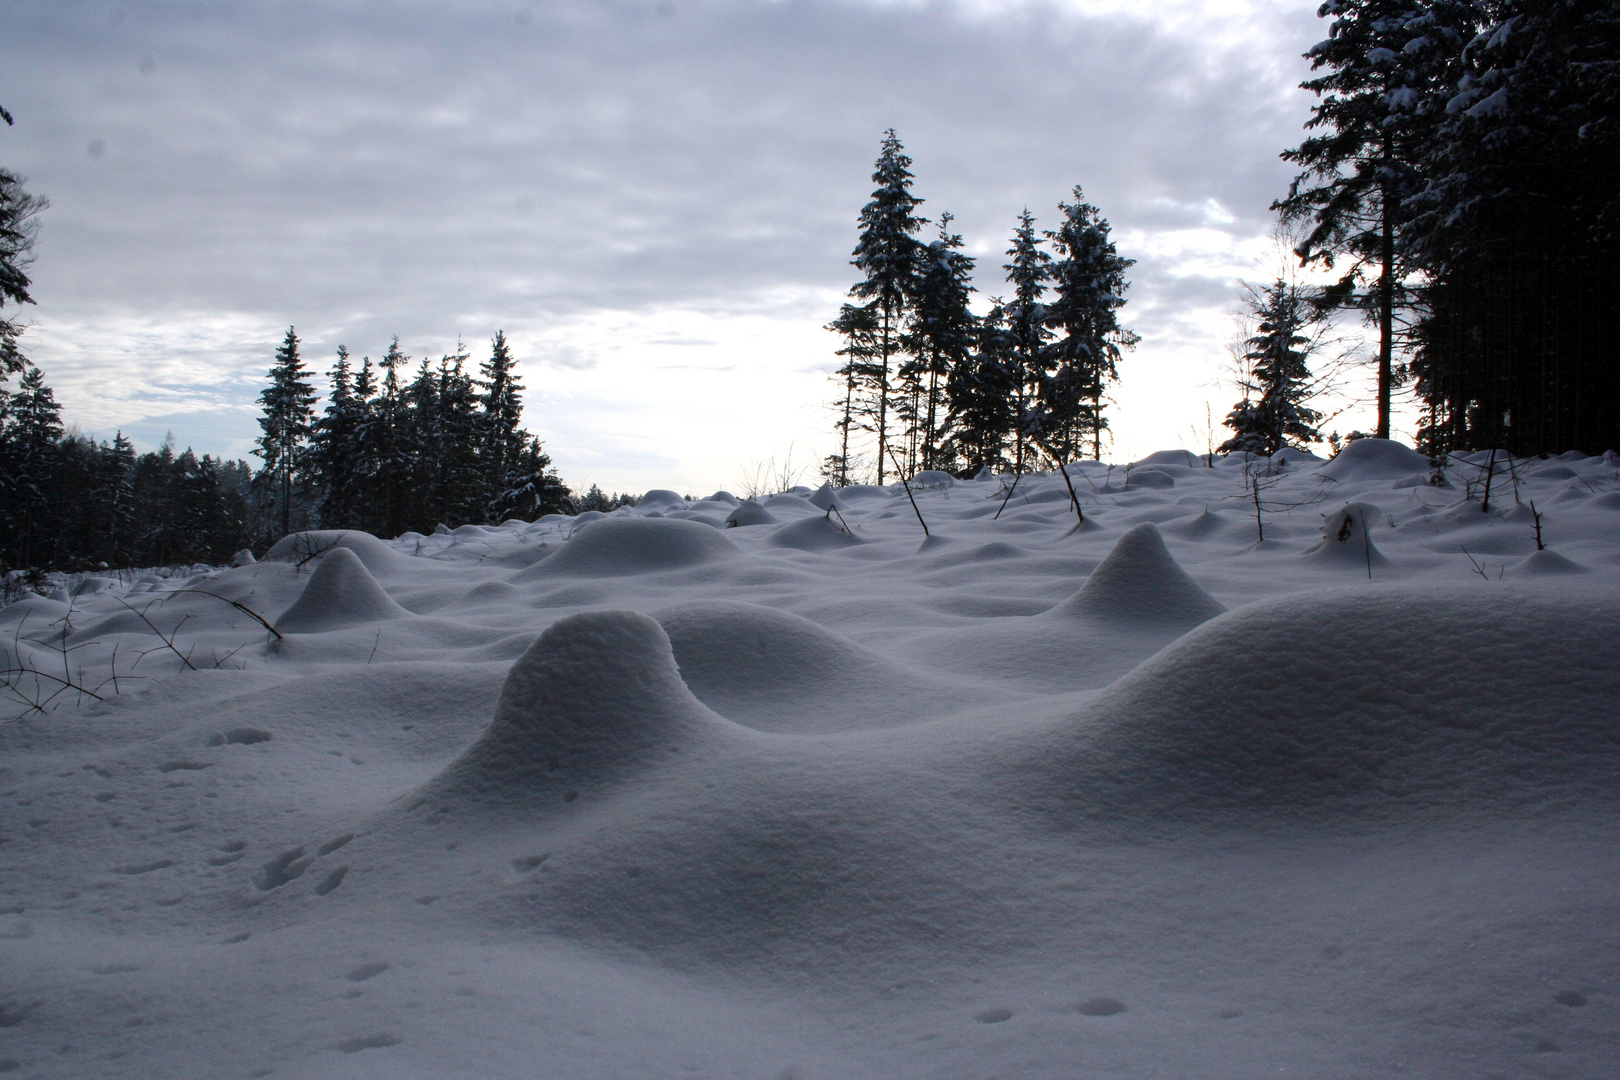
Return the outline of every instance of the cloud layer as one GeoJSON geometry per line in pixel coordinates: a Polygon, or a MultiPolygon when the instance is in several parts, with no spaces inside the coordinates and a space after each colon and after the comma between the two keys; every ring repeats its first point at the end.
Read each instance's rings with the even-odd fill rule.
{"type": "Polygon", "coordinates": [[[1074,183],[1111,219],[1123,253],[1138,259],[1127,320],[1145,337],[1120,392],[1115,427],[1141,450],[1185,427],[1222,359],[1223,317],[1271,222],[1266,208],[1288,179],[1276,152],[1296,140],[1308,103],[1294,87],[1316,27],[1308,7],[1170,5],[1158,23],[1108,5],[879,3],[831,0],[488,3],[55,3],[19,4],[0,52],[0,95],[19,125],[0,134],[0,158],[53,200],[39,244],[35,353],[74,419],[99,432],[132,425],[145,437],[172,417],[181,443],[240,455],[253,435],[251,403],[280,333],[295,323],[317,368],[339,343],[376,356],[397,333],[408,353],[438,355],[464,335],[476,353],[499,327],[519,346],[530,391],[528,416],[571,481],[627,487],[732,484],[741,466],[795,444],[806,459],[830,438],[821,405],[833,342],[821,329],[853,278],[848,259],[882,129],[896,126],[913,158],[925,215],[950,209],[980,260],[979,288],[993,294],[1014,215],[1027,204],[1048,225],[1074,183]],[[193,434],[178,425],[199,412],[226,418],[193,434]],[[1190,390],[1139,395],[1136,384],[1190,390]]]}

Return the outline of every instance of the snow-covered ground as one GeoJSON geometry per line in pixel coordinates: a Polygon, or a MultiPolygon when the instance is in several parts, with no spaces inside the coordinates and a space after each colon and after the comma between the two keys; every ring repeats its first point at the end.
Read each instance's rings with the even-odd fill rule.
{"type": "Polygon", "coordinates": [[[1484,457],[1455,461],[1442,488],[1410,450],[1365,440],[1328,464],[1296,454],[1267,469],[1172,452],[1126,468],[1072,467],[1086,520],[1078,526],[1061,476],[1024,477],[999,516],[1001,481],[923,480],[913,489],[929,538],[900,488],[786,493],[752,504],[651,492],[634,511],[381,540],[359,533],[292,536],[256,564],[175,581],[84,582],[72,600],[36,598],[0,610],[0,650],[18,696],[58,694],[50,710],[0,725],[0,1069],[24,1077],[530,1078],[1595,1077],[1620,1073],[1620,474],[1615,456],[1512,462],[1481,509],[1484,457]]]}

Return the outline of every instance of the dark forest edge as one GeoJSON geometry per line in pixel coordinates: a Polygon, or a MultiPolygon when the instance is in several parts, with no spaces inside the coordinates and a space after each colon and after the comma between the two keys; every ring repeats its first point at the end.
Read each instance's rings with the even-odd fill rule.
{"type": "MultiPolygon", "coordinates": [[[[1521,458],[1620,447],[1620,287],[1620,122],[1620,1],[1600,0],[1329,0],[1318,10],[1330,33],[1305,54],[1316,74],[1301,85],[1317,96],[1303,142],[1281,154],[1301,171],[1273,208],[1296,237],[1299,263],[1334,272],[1325,287],[1284,281],[1248,286],[1244,312],[1255,331],[1239,347],[1242,394],[1224,422],[1234,435],[1217,449],[1267,454],[1320,441],[1309,362],[1325,320],[1350,312],[1376,331],[1376,435],[1388,437],[1393,396],[1410,391],[1420,409],[1417,444],[1438,466],[1452,452],[1500,449],[1521,458]]],[[[260,468],[165,447],[139,457],[121,433],[107,444],[64,432],[52,393],[17,344],[23,328],[4,307],[32,303],[26,269],[44,200],[0,168],[0,572],[217,562],[302,527],[353,528],[384,535],[621,505],[595,487],[578,499],[557,475],[539,440],[519,426],[522,399],[502,333],[474,376],[464,347],[412,371],[396,340],[375,366],[339,350],[322,415],[290,328],[261,399],[260,468]]],[[[973,262],[941,213],[937,240],[922,243],[909,161],[892,129],[885,137],[853,262],[863,275],[830,328],[841,336],[836,452],[823,462],[822,475],[835,484],[927,470],[1020,472],[1101,452],[1110,383],[1137,336],[1118,322],[1132,262],[1116,253],[1107,222],[1076,186],[1056,232],[1037,232],[1028,209],[1019,216],[1005,267],[1010,293],[981,318],[968,309],[973,262]]]]}
{"type": "Polygon", "coordinates": [[[263,550],[288,532],[311,528],[358,529],[383,535],[433,531],[438,524],[495,524],[508,519],[616,508],[634,500],[629,494],[606,494],[594,485],[579,497],[558,477],[538,439],[520,427],[521,392],[503,334],[497,333],[477,379],[468,373],[465,349],[419,366],[408,382],[398,376],[408,363],[395,341],[376,367],[365,357],[356,372],[342,347],[331,370],[325,409],[320,413],[295,331],[289,327],[261,395],[260,435],[254,452],[263,466],[176,450],[171,437],[157,450],[138,455],[122,432],[106,442],[64,431],[59,406],[39,369],[23,359],[15,392],[0,385],[0,469],[5,497],[0,507],[0,568],[10,593],[43,583],[42,573],[226,563],[240,550],[263,550]]]}

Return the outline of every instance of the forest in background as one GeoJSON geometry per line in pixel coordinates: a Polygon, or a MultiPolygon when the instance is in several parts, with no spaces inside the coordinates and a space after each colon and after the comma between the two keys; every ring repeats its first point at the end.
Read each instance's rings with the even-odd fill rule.
{"type": "MultiPolygon", "coordinates": [[[[1313,370],[1328,321],[1362,318],[1374,333],[1376,435],[1387,438],[1394,395],[1410,392],[1422,410],[1418,446],[1437,462],[1449,452],[1496,448],[1524,456],[1620,447],[1620,306],[1612,280],[1620,245],[1620,3],[1561,0],[1330,0],[1319,9],[1330,33],[1307,53],[1315,102],[1302,144],[1282,153],[1300,172],[1272,209],[1298,238],[1297,259],[1326,284],[1248,283],[1242,309],[1254,331],[1239,347],[1242,395],[1224,421],[1233,434],[1219,449],[1263,454],[1320,440],[1313,370]]],[[[520,427],[521,390],[502,334],[473,374],[465,348],[411,370],[396,341],[376,365],[338,351],[322,409],[290,328],[269,375],[254,466],[165,447],[139,456],[122,433],[103,443],[64,430],[53,394],[22,349],[15,308],[32,302],[27,268],[44,199],[27,191],[22,178],[0,168],[0,573],[221,561],[300,527],[355,528],[381,534],[617,506],[624,497],[569,492],[536,437],[520,427]]],[[[1004,269],[1007,288],[980,317],[971,309],[973,263],[945,212],[934,223],[918,214],[909,160],[893,130],[885,136],[852,262],[862,275],[830,327],[842,338],[834,428],[839,447],[821,465],[832,484],[908,476],[920,470],[1021,472],[1100,454],[1119,365],[1138,338],[1120,322],[1132,261],[1116,252],[1106,220],[1076,185],[1054,231],[1040,231],[1027,207],[1017,220],[1004,269]]]]}

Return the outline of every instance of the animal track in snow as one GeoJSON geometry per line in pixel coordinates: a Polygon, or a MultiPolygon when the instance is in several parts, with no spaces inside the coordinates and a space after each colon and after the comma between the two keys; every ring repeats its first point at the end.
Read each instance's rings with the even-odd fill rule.
{"type": "Polygon", "coordinates": [[[255,875],[254,882],[260,891],[271,891],[294,880],[303,874],[314,860],[313,857],[304,857],[304,848],[298,847],[277,856],[264,864],[259,875],[255,875]]]}

